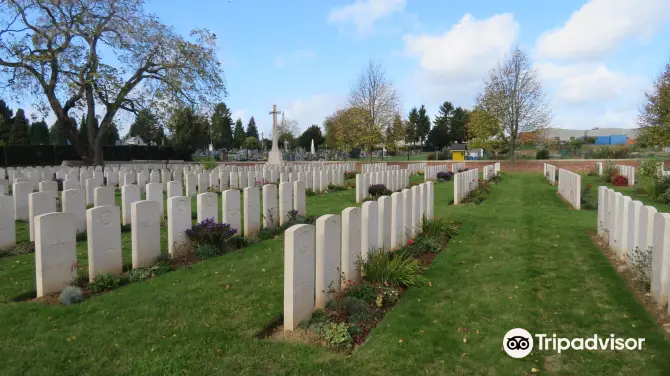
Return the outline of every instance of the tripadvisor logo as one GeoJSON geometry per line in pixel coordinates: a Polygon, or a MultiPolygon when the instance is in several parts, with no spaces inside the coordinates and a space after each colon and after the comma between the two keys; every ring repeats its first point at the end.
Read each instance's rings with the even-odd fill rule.
{"type": "Polygon", "coordinates": [[[602,338],[596,334],[591,337],[583,338],[565,338],[557,337],[556,333],[551,336],[544,334],[535,334],[534,336],[524,329],[520,328],[516,328],[507,332],[503,340],[503,349],[511,358],[524,358],[532,351],[535,343],[538,350],[549,351],[555,351],[560,354],[564,350],[573,350],[580,351],[584,350],[593,351],[621,351],[626,350],[633,351],[642,349],[645,338],[625,338],[615,337],[614,333],[602,338]]]}

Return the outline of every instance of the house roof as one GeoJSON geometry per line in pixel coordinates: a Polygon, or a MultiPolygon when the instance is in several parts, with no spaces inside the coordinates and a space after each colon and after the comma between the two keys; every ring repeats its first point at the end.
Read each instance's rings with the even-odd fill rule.
{"type": "Polygon", "coordinates": [[[454,151],[463,151],[467,150],[466,145],[467,144],[459,144],[455,143],[451,145],[451,150],[454,151]]]}

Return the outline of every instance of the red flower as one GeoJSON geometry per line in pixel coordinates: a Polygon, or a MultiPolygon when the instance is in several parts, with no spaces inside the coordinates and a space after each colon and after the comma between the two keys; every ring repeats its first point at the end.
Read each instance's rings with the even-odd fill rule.
{"type": "Polygon", "coordinates": [[[409,239],[408,241],[408,245],[413,245],[415,243],[413,239],[409,239]]]}

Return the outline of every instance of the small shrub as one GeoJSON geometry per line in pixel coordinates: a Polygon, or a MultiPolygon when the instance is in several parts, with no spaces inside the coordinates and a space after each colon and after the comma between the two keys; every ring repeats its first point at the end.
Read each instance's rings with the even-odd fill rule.
{"type": "Polygon", "coordinates": [[[328,185],[328,191],[342,191],[347,190],[347,188],[343,186],[339,186],[331,183],[329,184],[328,185]]]}
{"type": "Polygon", "coordinates": [[[59,297],[60,303],[66,306],[72,305],[80,302],[84,300],[83,292],[82,292],[81,288],[74,286],[69,286],[64,288],[61,293],[59,297]]]}
{"type": "Polygon", "coordinates": [[[127,225],[122,225],[121,228],[121,232],[123,233],[127,232],[131,232],[131,224],[125,224],[127,225]]]}
{"type": "Polygon", "coordinates": [[[314,196],[318,194],[311,188],[307,188],[305,192],[306,196],[314,196]]]}
{"type": "Polygon", "coordinates": [[[453,173],[451,172],[438,172],[436,176],[438,180],[443,181],[447,181],[452,180],[453,176],[453,173]]]}
{"type": "Polygon", "coordinates": [[[290,210],[287,215],[288,222],[295,222],[298,218],[298,211],[293,209],[294,210],[290,210]]]}
{"type": "Polygon", "coordinates": [[[587,184],[582,188],[581,197],[581,201],[580,205],[582,209],[588,210],[592,210],[597,209],[597,196],[593,190],[591,184],[587,184]]]}
{"type": "Polygon", "coordinates": [[[158,264],[165,263],[169,263],[170,259],[170,254],[168,253],[161,253],[156,259],[156,263],[158,264]]]}
{"type": "Polygon", "coordinates": [[[203,260],[213,258],[221,255],[225,253],[222,249],[214,245],[208,243],[205,243],[198,245],[194,252],[195,256],[203,260]]]}
{"type": "Polygon", "coordinates": [[[383,184],[374,184],[369,186],[368,191],[369,195],[374,198],[378,198],[378,197],[386,195],[390,195],[392,192],[383,184]]]}
{"type": "Polygon", "coordinates": [[[616,186],[628,186],[628,179],[624,176],[620,175],[616,175],[612,181],[612,183],[616,186]]]}
{"type": "Polygon", "coordinates": [[[367,280],[372,283],[378,283],[382,285],[401,286],[419,286],[424,284],[428,281],[421,273],[421,268],[417,260],[405,255],[395,255],[392,258],[393,253],[387,253],[382,250],[369,252],[367,261],[361,264],[367,280]]]}
{"type": "Polygon", "coordinates": [[[456,222],[448,220],[442,217],[435,217],[429,220],[424,218],[422,222],[422,234],[426,236],[432,236],[441,235],[445,236],[449,239],[458,234],[460,230],[456,222]]]}
{"type": "Polygon", "coordinates": [[[84,231],[78,231],[76,234],[76,242],[84,241],[87,240],[87,233],[84,231]]]}
{"type": "Polygon", "coordinates": [[[670,176],[666,176],[661,178],[657,179],[656,184],[654,189],[657,194],[655,198],[656,200],[662,203],[670,203],[670,200],[667,199],[670,195],[670,176]]]}
{"type": "Polygon", "coordinates": [[[186,234],[193,242],[199,246],[205,244],[213,245],[223,251],[228,251],[229,247],[228,240],[237,233],[237,229],[232,228],[229,224],[223,223],[218,223],[212,218],[208,218],[195,225],[190,229],[186,230],[186,234]]]}
{"type": "Polygon", "coordinates": [[[541,149],[536,152],[536,159],[539,160],[546,160],[550,159],[550,154],[549,150],[545,149],[541,149]]]}
{"type": "Polygon", "coordinates": [[[172,270],[171,266],[165,262],[159,262],[151,267],[132,269],[128,271],[128,278],[130,282],[136,282],[151,278],[155,276],[161,275],[166,273],[172,270]]]}
{"type": "Polygon", "coordinates": [[[211,170],[215,169],[217,165],[215,161],[202,161],[201,164],[203,170],[211,170]]]}
{"type": "Polygon", "coordinates": [[[112,274],[103,274],[96,277],[88,284],[88,288],[94,293],[97,293],[117,288],[121,285],[122,280],[120,276],[112,274]]]}
{"type": "Polygon", "coordinates": [[[345,172],[344,175],[345,180],[351,179],[355,179],[357,173],[355,172],[345,172]]]}
{"type": "Polygon", "coordinates": [[[618,170],[613,162],[609,160],[607,160],[604,165],[603,170],[602,180],[607,183],[611,183],[616,175],[618,174],[618,170]]]}
{"type": "Polygon", "coordinates": [[[658,195],[656,200],[661,203],[668,204],[670,204],[670,188],[669,188],[665,190],[665,192],[659,195],[658,195]]]}
{"type": "Polygon", "coordinates": [[[634,279],[645,291],[650,291],[652,263],[652,252],[651,247],[645,250],[641,250],[636,247],[631,258],[631,262],[634,279]]]}
{"type": "Polygon", "coordinates": [[[345,323],[328,323],[323,330],[323,336],[326,341],[332,346],[337,347],[350,347],[353,342],[351,335],[349,333],[349,326],[345,323]]]}
{"type": "Polygon", "coordinates": [[[237,235],[232,237],[228,240],[228,242],[232,249],[239,249],[247,247],[250,243],[251,242],[247,239],[241,236],[237,235]]]}
{"type": "Polygon", "coordinates": [[[352,297],[360,299],[369,303],[374,302],[377,296],[377,287],[368,283],[364,281],[359,283],[348,281],[347,286],[343,293],[343,297],[352,297]]]}

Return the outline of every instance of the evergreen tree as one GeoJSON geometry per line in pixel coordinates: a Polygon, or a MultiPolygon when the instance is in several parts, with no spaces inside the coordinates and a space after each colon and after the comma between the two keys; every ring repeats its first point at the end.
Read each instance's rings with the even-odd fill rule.
{"type": "MultiPolygon", "coordinates": [[[[68,145],[69,142],[61,124],[60,124],[58,120],[49,128],[49,140],[52,145],[68,145]]],[[[69,118],[70,123],[72,127],[76,133],[77,127],[77,123],[73,118],[69,118]]]]}
{"type": "Polygon", "coordinates": [[[5,143],[9,143],[9,136],[13,123],[12,119],[13,115],[13,111],[8,107],[4,101],[0,99],[0,141],[5,143]]]}
{"type": "Polygon", "coordinates": [[[212,129],[212,143],[216,149],[230,149],[233,144],[233,133],[232,126],[233,124],[231,112],[225,103],[220,103],[216,105],[211,121],[212,129]]]}
{"type": "Polygon", "coordinates": [[[315,124],[305,130],[302,135],[298,139],[298,145],[308,152],[312,151],[311,150],[312,139],[314,142],[315,148],[319,147],[325,140],[323,136],[320,127],[315,124]]]}
{"type": "Polygon", "coordinates": [[[79,131],[77,133],[77,138],[80,144],[85,147],[87,148],[89,144],[87,130],[88,129],[86,119],[86,115],[84,114],[80,123],[79,131]]]}
{"type": "Polygon", "coordinates": [[[417,122],[415,130],[415,138],[422,143],[426,140],[431,127],[431,121],[429,116],[427,115],[426,110],[424,105],[421,105],[418,111],[418,115],[417,122]]]}
{"type": "Polygon", "coordinates": [[[127,136],[133,136],[140,137],[144,143],[148,144],[152,143],[156,145],[161,144],[164,137],[164,132],[155,115],[148,109],[143,109],[139,111],[135,120],[131,125],[127,136]]]}
{"type": "Polygon", "coordinates": [[[242,147],[246,139],[246,135],[244,131],[242,120],[238,118],[235,124],[235,127],[233,137],[233,147],[238,149],[242,147]]]}
{"type": "Polygon", "coordinates": [[[13,119],[12,118],[13,122],[9,137],[9,144],[16,145],[30,145],[29,128],[29,123],[24,113],[23,109],[18,109],[13,119]]]}
{"type": "Polygon", "coordinates": [[[248,137],[254,137],[259,140],[259,135],[257,127],[255,121],[254,117],[252,116],[249,121],[247,126],[246,135],[248,137]]]}
{"type": "Polygon", "coordinates": [[[417,135],[417,131],[419,119],[418,111],[416,107],[413,107],[409,113],[408,120],[405,131],[405,145],[413,145],[419,141],[417,135]]]}
{"type": "Polygon", "coordinates": [[[30,140],[31,145],[45,145],[49,144],[49,130],[47,124],[43,121],[32,123],[29,130],[30,140]]]}

